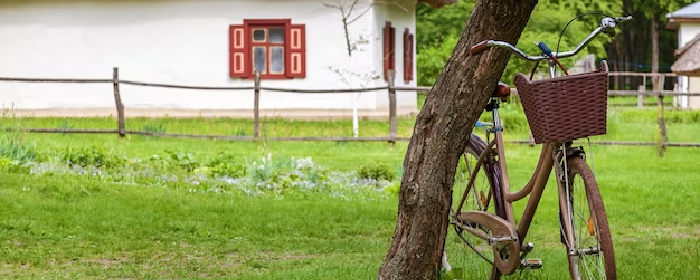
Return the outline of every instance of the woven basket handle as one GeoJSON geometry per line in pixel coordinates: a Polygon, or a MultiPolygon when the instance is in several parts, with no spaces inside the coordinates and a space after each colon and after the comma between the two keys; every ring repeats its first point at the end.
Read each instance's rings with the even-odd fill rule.
{"type": "Polygon", "coordinates": [[[596,72],[608,73],[608,67],[607,62],[606,60],[602,60],[597,71],[596,72]]]}
{"type": "Polygon", "coordinates": [[[528,77],[521,73],[517,73],[514,79],[514,83],[516,87],[517,88],[521,88],[519,87],[525,86],[530,84],[530,79],[529,81],[528,77]]]}

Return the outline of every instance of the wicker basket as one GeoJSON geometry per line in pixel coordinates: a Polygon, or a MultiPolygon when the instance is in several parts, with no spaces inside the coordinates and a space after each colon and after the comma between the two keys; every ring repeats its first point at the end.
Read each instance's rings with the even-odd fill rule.
{"type": "Polygon", "coordinates": [[[598,70],[588,73],[572,75],[540,80],[530,81],[524,74],[517,74],[514,80],[533,136],[537,144],[553,142],[561,142],[589,136],[606,134],[608,75],[607,63],[602,61],[598,70]]]}

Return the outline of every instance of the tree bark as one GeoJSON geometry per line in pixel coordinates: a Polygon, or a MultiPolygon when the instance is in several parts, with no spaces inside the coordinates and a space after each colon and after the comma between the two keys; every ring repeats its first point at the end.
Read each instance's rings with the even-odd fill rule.
{"type": "Polygon", "coordinates": [[[404,170],[399,193],[398,218],[392,242],[378,276],[378,280],[411,279],[435,279],[443,250],[457,162],[466,145],[473,126],[483,110],[511,55],[510,51],[494,47],[477,56],[469,56],[469,49],[480,41],[490,39],[501,40],[516,44],[538,0],[480,0],[476,4],[450,59],[439,76],[416,120],[413,133],[404,161],[404,170]]]}

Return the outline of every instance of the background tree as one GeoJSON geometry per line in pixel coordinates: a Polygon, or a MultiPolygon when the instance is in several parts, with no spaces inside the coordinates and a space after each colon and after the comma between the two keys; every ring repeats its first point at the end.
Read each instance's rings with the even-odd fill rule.
{"type": "MultiPolygon", "coordinates": [[[[456,4],[436,9],[424,3],[418,5],[417,12],[417,48],[418,80],[419,85],[431,86],[444,67],[446,60],[450,56],[454,45],[460,37],[460,33],[474,6],[475,0],[462,0],[456,4]]],[[[577,13],[576,7],[581,5],[579,0],[540,0],[532,14],[531,19],[523,30],[521,39],[517,46],[529,53],[540,53],[534,41],[543,41],[554,49],[559,45],[559,50],[568,50],[573,48],[597,26],[602,15],[595,16],[595,20],[588,20],[593,15],[571,22],[567,28],[567,23],[576,17],[577,13]],[[561,33],[566,26],[566,32],[561,33]]],[[[503,81],[512,84],[512,80],[516,73],[521,72],[529,73],[535,64],[512,56],[502,76],[503,81]]],[[[561,61],[567,66],[572,66],[577,59],[592,53],[599,57],[605,57],[605,44],[610,40],[598,39],[590,43],[578,56],[561,61]]]]}
{"type": "MultiPolygon", "coordinates": [[[[600,36],[590,43],[586,49],[578,57],[565,59],[561,62],[570,67],[577,59],[589,54],[594,54],[597,60],[607,59],[612,71],[651,72],[655,69],[661,73],[670,71],[670,66],[676,59],[672,53],[678,47],[677,32],[664,29],[665,14],[679,9],[695,1],[693,0],[662,0],[658,1],[638,0],[619,0],[615,1],[597,0],[540,0],[530,19],[517,46],[530,52],[538,52],[532,41],[543,41],[555,49],[558,37],[569,21],[580,14],[597,12],[597,14],[588,14],[572,22],[562,35],[560,49],[571,49],[599,24],[600,20],[604,15],[617,16],[632,14],[634,18],[633,24],[623,24],[618,27],[615,38],[600,36]],[[657,42],[656,52],[652,42],[657,42]],[[652,31],[659,31],[655,35],[652,31]]],[[[461,0],[457,3],[437,9],[423,3],[418,5],[416,17],[418,84],[432,86],[452,52],[452,47],[460,37],[461,30],[474,7],[475,0],[461,0]]],[[[518,72],[528,73],[535,64],[512,57],[502,77],[503,82],[511,83],[514,75],[518,72]]],[[[612,87],[620,89],[625,85],[630,89],[636,89],[636,85],[641,83],[641,79],[629,77],[612,83],[612,87]]],[[[667,89],[673,85],[667,84],[667,89]]]]}
{"type": "Polygon", "coordinates": [[[516,44],[538,0],[480,0],[476,4],[450,58],[436,82],[418,116],[404,161],[404,170],[399,193],[398,217],[393,239],[385,260],[380,269],[378,279],[432,279],[436,277],[443,249],[457,161],[465,147],[473,126],[488,100],[510,57],[510,51],[499,49],[491,49],[478,56],[469,56],[469,48],[483,40],[496,38],[516,44]]]}

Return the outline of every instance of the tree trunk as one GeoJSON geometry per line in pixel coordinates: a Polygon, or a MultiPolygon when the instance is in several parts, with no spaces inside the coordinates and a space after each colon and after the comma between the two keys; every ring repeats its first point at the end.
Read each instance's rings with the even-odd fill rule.
{"type": "Polygon", "coordinates": [[[435,279],[442,254],[452,196],[452,189],[458,159],[465,148],[473,126],[483,110],[511,55],[509,50],[492,48],[477,56],[469,56],[469,49],[482,40],[491,39],[507,41],[515,45],[538,0],[480,0],[476,4],[452,56],[439,76],[416,120],[413,133],[404,161],[404,171],[399,194],[398,217],[393,239],[384,262],[380,268],[378,280],[411,279],[435,279]]]}

